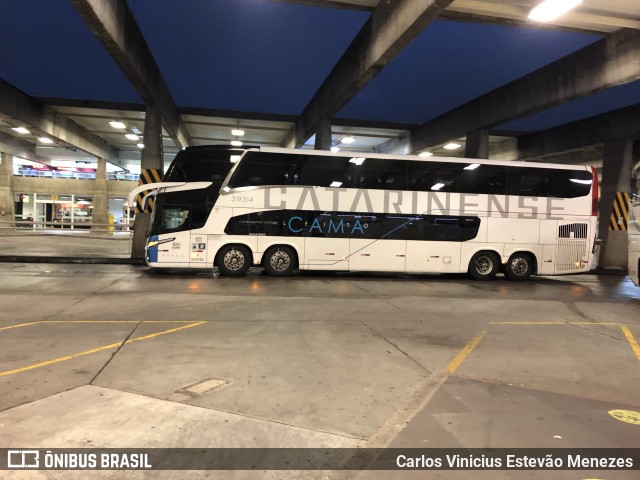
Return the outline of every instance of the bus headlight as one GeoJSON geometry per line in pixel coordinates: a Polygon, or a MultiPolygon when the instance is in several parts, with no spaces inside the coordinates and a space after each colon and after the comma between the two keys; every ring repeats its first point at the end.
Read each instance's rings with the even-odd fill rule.
{"type": "Polygon", "coordinates": [[[170,237],[172,238],[167,238],[159,240],[152,240],[147,242],[146,246],[147,248],[151,248],[157,246],[161,244],[172,242],[175,240],[175,237],[170,237]]]}

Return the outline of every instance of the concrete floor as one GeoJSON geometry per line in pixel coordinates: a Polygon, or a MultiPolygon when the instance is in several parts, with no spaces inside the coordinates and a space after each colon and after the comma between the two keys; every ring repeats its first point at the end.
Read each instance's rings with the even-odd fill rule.
{"type": "MultiPolygon", "coordinates": [[[[240,279],[213,276],[211,272],[157,271],[127,265],[69,265],[0,263],[0,448],[31,447],[399,447],[640,447],[640,426],[621,422],[607,413],[614,409],[640,411],[640,354],[632,349],[633,338],[640,339],[640,291],[626,277],[590,275],[538,278],[526,283],[470,281],[461,276],[412,276],[303,273],[288,279],[269,278],[257,270],[240,279]]],[[[241,472],[4,472],[0,478],[214,478],[509,479],[638,479],[638,472],[464,472],[241,472]]]]}

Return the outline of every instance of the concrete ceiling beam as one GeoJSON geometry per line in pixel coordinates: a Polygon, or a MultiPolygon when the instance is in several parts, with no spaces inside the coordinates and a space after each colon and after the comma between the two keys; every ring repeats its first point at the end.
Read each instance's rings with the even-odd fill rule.
{"type": "Polygon", "coordinates": [[[73,147],[97,157],[109,160],[118,158],[118,150],[100,137],[90,132],[85,128],[67,117],[58,113],[51,107],[45,105],[4,80],[0,78],[0,114],[5,118],[22,123],[41,134],[45,135],[67,147],[73,147]]]}
{"type": "Polygon", "coordinates": [[[411,151],[418,151],[465,135],[469,132],[483,128],[492,128],[503,124],[612,87],[624,84],[640,79],[640,30],[622,29],[611,34],[606,37],[514,81],[490,92],[423,124],[411,131],[411,151]]]}
{"type": "Polygon", "coordinates": [[[399,0],[392,2],[381,1],[367,21],[306,107],[285,139],[284,146],[292,148],[301,146],[315,131],[322,120],[330,119],[370,81],[405,47],[432,21],[438,17],[444,9],[451,4],[453,0],[428,0],[422,1],[399,0]]]}
{"type": "Polygon", "coordinates": [[[71,0],[74,6],[110,54],[146,104],[157,107],[162,118],[163,126],[178,148],[193,145],[193,141],[187,127],[183,121],[167,86],[131,10],[125,0],[71,0]]]}
{"type": "Polygon", "coordinates": [[[41,163],[48,163],[48,158],[35,154],[35,145],[23,140],[21,140],[8,134],[0,132],[0,152],[2,152],[28,160],[41,163]]]}
{"type": "Polygon", "coordinates": [[[517,140],[519,159],[533,159],[583,148],[610,141],[629,139],[640,140],[640,104],[627,107],[531,134],[520,136],[517,140]]]}

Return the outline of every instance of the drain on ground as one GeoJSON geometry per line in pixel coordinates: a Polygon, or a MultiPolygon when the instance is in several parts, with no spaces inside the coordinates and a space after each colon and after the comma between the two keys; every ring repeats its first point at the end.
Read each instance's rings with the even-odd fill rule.
{"type": "Polygon", "coordinates": [[[208,392],[222,387],[231,383],[230,380],[214,378],[210,378],[185,386],[178,390],[178,392],[183,393],[187,393],[193,395],[201,395],[208,392]]]}

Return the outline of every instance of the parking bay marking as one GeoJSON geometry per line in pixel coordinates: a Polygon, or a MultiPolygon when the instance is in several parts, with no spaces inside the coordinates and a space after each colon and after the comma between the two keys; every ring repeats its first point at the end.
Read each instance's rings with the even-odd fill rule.
{"type": "Polygon", "coordinates": [[[191,323],[195,320],[43,320],[41,321],[29,322],[20,324],[12,325],[4,327],[0,327],[0,331],[24,327],[34,325],[44,324],[81,323],[191,323]]]}
{"type": "Polygon", "coordinates": [[[105,350],[113,349],[125,344],[146,340],[159,336],[198,326],[208,322],[202,321],[182,326],[148,335],[127,340],[126,342],[119,342],[99,347],[74,354],[30,365],[16,369],[2,372],[0,372],[0,377],[15,374],[53,364],[73,359],[78,357],[95,353],[105,350]]]}
{"type": "Polygon", "coordinates": [[[499,325],[597,325],[616,326],[620,326],[622,331],[632,350],[639,361],[640,361],[640,346],[627,325],[619,322],[560,322],[542,321],[534,322],[536,321],[526,322],[506,321],[504,322],[490,322],[490,324],[499,325]]]}

